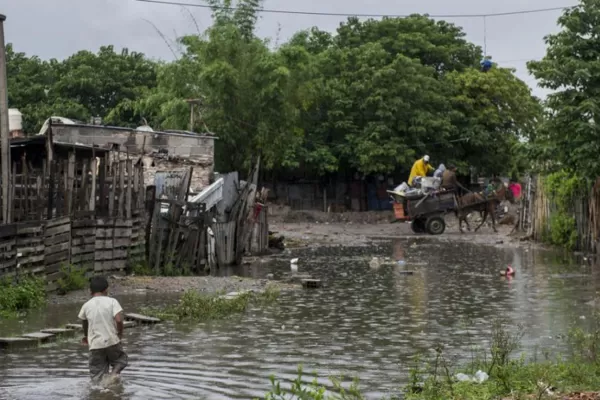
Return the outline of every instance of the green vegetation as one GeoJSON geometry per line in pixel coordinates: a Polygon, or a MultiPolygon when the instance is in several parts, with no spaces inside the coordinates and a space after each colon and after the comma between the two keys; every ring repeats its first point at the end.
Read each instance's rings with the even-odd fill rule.
{"type": "Polygon", "coordinates": [[[13,317],[30,309],[37,308],[45,304],[46,298],[46,285],[44,280],[36,277],[23,277],[16,282],[9,278],[0,281],[0,317],[13,317]]]}
{"type": "Polygon", "coordinates": [[[363,400],[364,398],[360,392],[358,385],[358,380],[354,380],[348,388],[342,387],[342,378],[330,378],[332,388],[328,390],[327,388],[319,384],[316,375],[312,382],[307,383],[304,379],[303,368],[299,365],[297,378],[291,384],[289,389],[282,389],[281,383],[273,377],[270,378],[272,387],[269,393],[265,395],[264,400],[283,400],[292,399],[315,400],[363,400]]]}
{"type": "Polygon", "coordinates": [[[148,308],[144,310],[144,314],[151,315],[163,319],[181,321],[192,321],[196,322],[226,318],[236,314],[244,312],[250,304],[259,304],[264,305],[276,301],[279,295],[279,290],[273,286],[267,286],[266,290],[261,293],[247,292],[242,293],[232,298],[227,298],[224,293],[219,293],[211,295],[202,294],[193,290],[186,291],[178,303],[172,306],[168,306],[163,308],[148,308]]]}
{"type": "Polygon", "coordinates": [[[65,294],[69,292],[83,289],[87,287],[89,281],[86,275],[86,268],[73,265],[69,265],[61,267],[61,271],[64,276],[57,281],[58,289],[58,294],[65,294]]]}
{"type": "MultiPolygon", "coordinates": [[[[455,365],[445,354],[441,345],[435,349],[436,357],[429,363],[423,364],[418,357],[410,371],[410,381],[406,388],[388,399],[399,399],[401,392],[405,400],[482,400],[505,399],[549,399],[549,392],[564,394],[597,390],[600,386],[600,315],[596,315],[591,325],[572,327],[566,340],[569,350],[569,356],[552,358],[549,354],[544,354],[544,360],[533,359],[528,362],[523,358],[515,358],[515,352],[519,349],[522,336],[522,329],[509,327],[503,320],[494,321],[491,331],[489,351],[470,361],[468,365],[455,365]],[[490,375],[484,382],[459,381],[456,377],[457,373],[461,372],[471,376],[480,369],[490,375]]],[[[308,381],[303,379],[301,367],[298,377],[288,385],[284,385],[272,376],[272,390],[263,397],[267,399],[340,400],[356,400],[363,399],[356,379],[348,389],[342,389],[341,379],[331,379],[331,383],[328,387],[318,384],[316,380],[308,381]]]]}
{"type": "Polygon", "coordinates": [[[533,138],[542,109],[526,84],[514,76],[513,69],[496,66],[486,74],[479,71],[482,49],[466,40],[464,31],[452,23],[434,20],[424,15],[378,20],[347,19],[333,34],[316,28],[295,33],[287,43],[274,43],[256,36],[255,31],[261,0],[238,0],[236,10],[225,8],[232,0],[209,0],[213,9],[213,25],[203,32],[178,38],[173,50],[178,60],[171,62],[155,62],[138,53],[103,46],[96,54],[83,50],[62,61],[43,61],[8,48],[9,103],[23,112],[25,131],[35,133],[48,116],[55,115],[84,120],[99,115],[108,124],[135,127],[146,121],[155,129],[189,129],[189,106],[184,99],[201,98],[204,105],[195,121],[194,131],[213,131],[221,138],[216,143],[216,168],[221,171],[246,169],[253,156],[260,154],[264,169],[273,173],[299,169],[314,176],[325,176],[347,171],[374,174],[408,170],[416,157],[428,153],[435,162],[455,163],[464,174],[472,166],[483,172],[509,173],[523,167],[525,151],[518,138],[533,138]]]}
{"type": "Polygon", "coordinates": [[[578,176],[595,180],[600,174],[600,165],[597,161],[598,147],[600,140],[600,115],[597,111],[600,106],[598,71],[597,62],[600,50],[597,44],[596,32],[600,24],[600,2],[596,0],[580,0],[577,6],[566,9],[558,20],[558,24],[562,29],[557,33],[546,36],[545,41],[547,45],[546,55],[539,61],[532,61],[528,63],[529,70],[538,80],[539,85],[552,91],[547,97],[545,104],[546,115],[534,137],[534,154],[543,166],[552,171],[564,169],[574,172],[578,176]]]}
{"type": "Polygon", "coordinates": [[[581,176],[566,170],[561,170],[556,172],[549,174],[545,180],[543,188],[551,198],[555,207],[551,211],[550,222],[548,231],[544,233],[545,240],[551,244],[562,247],[568,250],[575,250],[578,243],[579,232],[576,222],[574,205],[578,199],[585,198],[588,192],[586,181],[581,176]]]}

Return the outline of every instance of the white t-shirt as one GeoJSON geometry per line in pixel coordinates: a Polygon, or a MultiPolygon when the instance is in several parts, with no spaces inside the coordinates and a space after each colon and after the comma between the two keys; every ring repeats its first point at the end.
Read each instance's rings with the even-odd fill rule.
{"type": "Polygon", "coordinates": [[[123,311],[121,306],[116,299],[106,296],[94,296],[83,305],[78,316],[79,320],[87,320],[89,325],[88,332],[88,341],[90,350],[101,349],[109,347],[120,343],[114,318],[119,313],[123,311]]]}

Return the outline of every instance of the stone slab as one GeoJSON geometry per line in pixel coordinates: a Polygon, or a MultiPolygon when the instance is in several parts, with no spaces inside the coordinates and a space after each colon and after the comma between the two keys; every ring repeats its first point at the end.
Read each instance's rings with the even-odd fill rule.
{"type": "Polygon", "coordinates": [[[67,329],[78,330],[83,330],[83,328],[82,324],[68,324],[65,326],[67,329]]]}
{"type": "Polygon", "coordinates": [[[162,322],[159,318],[156,318],[134,313],[126,313],[125,316],[126,320],[135,321],[144,324],[150,324],[162,322]]]}
{"type": "Polygon", "coordinates": [[[53,328],[49,328],[45,329],[42,329],[41,332],[55,335],[60,336],[74,336],[76,332],[76,330],[75,329],[53,328]]]}
{"type": "Polygon", "coordinates": [[[318,279],[303,279],[301,282],[303,287],[306,288],[318,288],[322,287],[322,281],[318,279]]]}
{"type": "Polygon", "coordinates": [[[124,321],[124,328],[131,328],[137,326],[137,325],[136,321],[124,321]]]}
{"type": "Polygon", "coordinates": [[[34,332],[30,333],[27,333],[20,336],[22,337],[38,341],[44,343],[45,343],[50,341],[55,338],[55,335],[50,333],[38,332],[34,332]]]}
{"type": "Polygon", "coordinates": [[[37,340],[21,337],[8,337],[4,338],[0,338],[0,348],[8,349],[9,348],[19,348],[34,347],[38,344],[37,340]]]}

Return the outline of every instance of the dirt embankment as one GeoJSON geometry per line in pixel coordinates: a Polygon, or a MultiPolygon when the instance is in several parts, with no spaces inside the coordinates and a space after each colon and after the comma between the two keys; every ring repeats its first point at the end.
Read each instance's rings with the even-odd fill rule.
{"type": "MultiPolygon", "coordinates": [[[[409,223],[394,222],[393,211],[337,213],[327,213],[315,211],[292,211],[288,209],[279,207],[270,216],[270,230],[284,236],[288,247],[300,247],[318,245],[369,245],[375,239],[381,239],[414,236],[409,223]]],[[[498,234],[493,231],[490,220],[483,225],[478,232],[468,231],[463,224],[465,233],[459,233],[458,222],[454,215],[446,215],[447,227],[445,233],[435,237],[425,234],[420,236],[434,238],[441,241],[455,241],[477,243],[487,245],[518,246],[531,244],[520,240],[524,235],[517,233],[513,233],[513,226],[496,224],[498,234]]],[[[478,221],[476,217],[469,222],[473,230],[478,225],[478,221]]]]}

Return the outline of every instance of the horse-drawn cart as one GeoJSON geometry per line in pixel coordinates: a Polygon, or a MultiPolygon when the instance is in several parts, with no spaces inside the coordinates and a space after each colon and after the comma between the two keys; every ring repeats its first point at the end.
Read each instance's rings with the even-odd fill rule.
{"type": "Polygon", "coordinates": [[[439,235],[444,233],[446,226],[444,218],[445,214],[449,212],[454,212],[457,208],[457,200],[454,192],[433,192],[416,196],[408,196],[404,197],[395,192],[389,191],[390,195],[394,198],[394,206],[395,216],[398,221],[410,221],[413,232],[418,233],[422,233],[426,232],[432,235],[439,235]]]}

